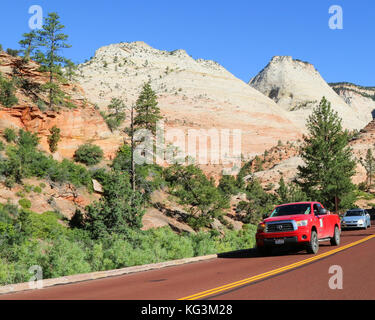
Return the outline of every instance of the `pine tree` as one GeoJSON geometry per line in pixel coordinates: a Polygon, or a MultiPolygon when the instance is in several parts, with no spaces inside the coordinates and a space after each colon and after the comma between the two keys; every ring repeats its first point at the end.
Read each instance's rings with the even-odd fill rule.
{"type": "Polygon", "coordinates": [[[64,96],[57,83],[54,82],[55,78],[58,80],[61,79],[61,67],[63,63],[66,63],[67,59],[57,53],[62,49],[72,47],[66,43],[68,36],[60,32],[66,27],[59,22],[60,18],[58,14],[53,12],[54,13],[49,13],[41,30],[38,30],[38,46],[43,47],[45,52],[38,50],[34,59],[41,64],[43,70],[47,71],[49,74],[49,82],[42,87],[49,92],[49,105],[50,109],[55,104],[61,103],[64,96]]]}
{"type": "Polygon", "coordinates": [[[112,132],[120,126],[124,121],[126,117],[125,111],[126,107],[124,103],[121,99],[117,98],[112,98],[110,103],[107,107],[108,112],[106,115],[103,111],[102,115],[104,118],[109,128],[112,132]]]}
{"type": "Polygon", "coordinates": [[[111,102],[107,107],[108,110],[110,114],[120,118],[124,117],[125,113],[124,111],[126,108],[125,104],[124,103],[121,99],[117,98],[113,98],[112,97],[111,102]]]}
{"type": "Polygon", "coordinates": [[[94,239],[110,234],[116,233],[121,234],[126,234],[131,229],[139,230],[142,226],[142,217],[144,213],[144,200],[140,192],[132,190],[128,175],[120,173],[116,171],[111,171],[103,182],[104,193],[100,200],[86,207],[84,226],[91,234],[94,239]]]}
{"type": "Polygon", "coordinates": [[[159,107],[156,105],[158,104],[157,99],[156,93],[152,90],[150,81],[144,84],[142,91],[137,100],[135,107],[136,115],[134,118],[134,123],[135,129],[140,129],[142,128],[150,130],[154,134],[156,134],[156,122],[162,118],[159,107]]]}
{"type": "Polygon", "coordinates": [[[305,201],[309,200],[306,197],[306,196],[299,186],[292,182],[287,184],[285,182],[283,177],[282,176],[279,182],[279,187],[276,191],[276,193],[278,197],[278,201],[280,204],[296,202],[305,201]]]}
{"type": "Polygon", "coordinates": [[[354,190],[355,188],[350,178],[355,174],[356,163],[352,158],[352,149],[348,146],[349,138],[349,134],[347,130],[343,130],[342,125],[342,121],[338,114],[331,109],[330,103],[323,97],[320,103],[309,117],[307,121],[308,136],[304,136],[304,142],[300,154],[305,163],[305,166],[298,166],[298,182],[307,196],[324,204],[330,209],[338,209],[338,203],[341,199],[340,207],[350,206],[355,199],[354,190]]]}
{"type": "Polygon", "coordinates": [[[61,130],[56,126],[54,126],[49,130],[51,134],[47,139],[51,153],[53,153],[57,151],[57,146],[61,136],[60,135],[61,130]]]}
{"type": "Polygon", "coordinates": [[[251,175],[247,182],[245,190],[247,201],[240,201],[237,206],[236,211],[245,214],[244,219],[243,217],[242,222],[247,223],[255,224],[259,223],[263,216],[271,212],[277,200],[275,195],[273,193],[269,193],[264,190],[259,181],[254,175],[251,175]]]}
{"type": "Polygon", "coordinates": [[[282,176],[279,182],[279,187],[276,192],[279,197],[281,203],[288,203],[289,201],[288,193],[288,189],[283,178],[282,176]]]}
{"type": "Polygon", "coordinates": [[[72,81],[73,79],[76,75],[75,71],[78,69],[77,65],[69,59],[65,59],[64,64],[65,72],[65,76],[70,80],[68,81],[72,81]]]}
{"type": "Polygon", "coordinates": [[[22,53],[23,51],[25,61],[29,60],[37,46],[37,34],[34,30],[29,33],[24,33],[23,35],[23,39],[19,41],[20,46],[23,48],[22,53]]]}
{"type": "Polygon", "coordinates": [[[258,156],[257,155],[254,159],[254,172],[264,171],[263,167],[263,163],[262,159],[258,156]]]}
{"type": "Polygon", "coordinates": [[[364,161],[361,157],[360,161],[363,167],[365,168],[366,172],[366,180],[367,186],[369,189],[372,185],[372,178],[375,172],[375,159],[373,156],[371,149],[368,149],[364,161]]]}
{"type": "Polygon", "coordinates": [[[207,178],[199,167],[193,165],[183,166],[180,164],[175,164],[166,169],[164,173],[165,179],[170,185],[171,194],[179,198],[179,202],[186,207],[186,210],[190,212],[191,216],[188,218],[188,222],[193,228],[197,230],[201,227],[207,227],[213,220],[215,218],[222,216],[224,212],[223,210],[229,208],[229,198],[223,196],[222,192],[217,188],[216,188],[213,180],[207,178]]]}

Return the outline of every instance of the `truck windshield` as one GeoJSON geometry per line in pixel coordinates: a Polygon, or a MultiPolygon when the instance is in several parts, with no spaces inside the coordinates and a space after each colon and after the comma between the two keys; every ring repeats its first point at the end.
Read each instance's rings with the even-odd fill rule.
{"type": "Polygon", "coordinates": [[[275,208],[271,215],[271,217],[283,216],[290,215],[297,215],[310,214],[311,208],[311,204],[305,203],[307,204],[297,204],[281,206],[275,208]]]}

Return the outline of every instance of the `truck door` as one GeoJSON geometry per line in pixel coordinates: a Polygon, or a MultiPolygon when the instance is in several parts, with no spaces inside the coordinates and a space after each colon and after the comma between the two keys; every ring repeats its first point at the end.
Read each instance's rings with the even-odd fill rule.
{"type": "Polygon", "coordinates": [[[328,236],[327,231],[327,224],[326,226],[327,221],[325,221],[325,215],[320,215],[319,212],[321,208],[322,208],[320,204],[314,204],[313,207],[315,217],[318,219],[318,224],[317,222],[318,228],[318,238],[324,238],[328,236]]]}

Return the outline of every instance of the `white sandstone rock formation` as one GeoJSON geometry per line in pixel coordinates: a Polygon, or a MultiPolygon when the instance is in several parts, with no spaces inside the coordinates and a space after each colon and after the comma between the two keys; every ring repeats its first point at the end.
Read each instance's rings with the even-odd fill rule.
{"type": "Polygon", "coordinates": [[[363,128],[372,118],[371,112],[364,108],[363,114],[358,112],[358,108],[354,108],[347,104],[324,80],[312,64],[294,59],[289,56],[275,56],[265,68],[256,76],[250,80],[249,85],[258,90],[275,101],[280,106],[289,112],[290,119],[301,128],[305,128],[306,119],[313,109],[321,100],[324,95],[330,102],[333,108],[343,120],[343,126],[350,130],[363,128]]]}
{"type": "Polygon", "coordinates": [[[123,99],[127,105],[135,102],[140,92],[142,85],[149,80],[158,97],[159,106],[164,117],[166,128],[191,129],[242,129],[242,154],[249,157],[260,153],[280,141],[295,140],[301,136],[301,130],[295,126],[288,118],[287,112],[272,100],[237,78],[216,62],[202,59],[194,59],[183,50],[167,51],[156,50],[143,42],[133,42],[108,45],[97,50],[94,57],[89,61],[79,66],[78,73],[78,80],[87,94],[88,98],[102,110],[108,105],[112,97],[118,97],[123,99]]]}

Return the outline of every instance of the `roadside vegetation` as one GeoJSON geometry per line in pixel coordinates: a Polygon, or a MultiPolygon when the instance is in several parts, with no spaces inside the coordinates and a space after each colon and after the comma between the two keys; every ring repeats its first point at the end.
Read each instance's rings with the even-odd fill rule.
{"type": "Polygon", "coordinates": [[[90,230],[68,227],[58,222],[59,216],[56,212],[46,212],[42,214],[37,214],[25,209],[21,209],[11,204],[0,205],[0,285],[29,281],[31,275],[28,271],[31,266],[37,265],[43,268],[43,278],[49,278],[88,272],[106,270],[196,256],[228,251],[239,248],[248,248],[254,245],[253,237],[256,226],[249,226],[240,231],[229,231],[221,238],[216,232],[199,232],[195,234],[177,234],[168,227],[144,231],[128,228],[123,233],[115,232],[111,234],[105,233],[98,239],[93,239],[90,230]]]}

